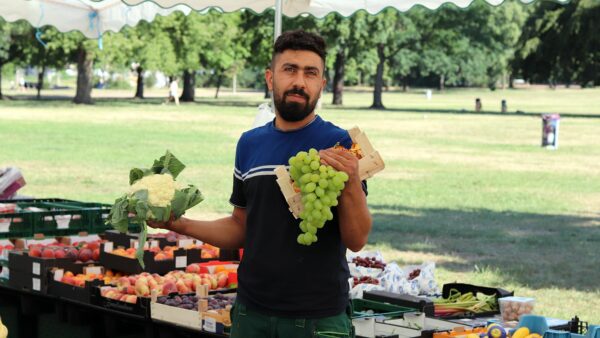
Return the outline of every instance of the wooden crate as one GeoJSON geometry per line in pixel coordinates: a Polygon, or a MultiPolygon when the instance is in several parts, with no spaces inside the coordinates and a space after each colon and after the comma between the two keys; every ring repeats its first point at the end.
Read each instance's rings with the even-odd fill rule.
{"type": "MultiPolygon", "coordinates": [[[[357,126],[348,131],[353,142],[359,145],[363,157],[359,161],[359,176],[361,180],[365,180],[373,176],[385,168],[384,162],[378,151],[375,150],[364,132],[361,131],[357,126]]],[[[288,204],[290,210],[295,218],[299,218],[300,213],[304,210],[301,200],[301,192],[296,192],[292,184],[292,180],[285,166],[278,166],[275,170],[277,178],[277,182],[288,204]]]]}

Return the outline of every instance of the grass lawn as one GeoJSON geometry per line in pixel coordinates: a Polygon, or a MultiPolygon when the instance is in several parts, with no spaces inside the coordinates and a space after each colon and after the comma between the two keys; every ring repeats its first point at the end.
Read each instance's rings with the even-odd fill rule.
{"type": "MultiPolygon", "coordinates": [[[[434,92],[432,100],[426,101],[423,91],[383,93],[387,111],[368,111],[372,94],[360,91],[345,92],[343,108],[326,105],[319,112],[324,118],[346,128],[358,125],[365,131],[386,162],[386,170],[369,181],[369,205],[375,221],[368,249],[381,250],[386,260],[406,264],[436,261],[439,284],[454,281],[497,286],[513,290],[519,295],[536,297],[536,313],[568,319],[575,315],[592,323],[600,324],[600,112],[600,89],[559,89],[532,88],[491,92],[486,90],[450,90],[443,93],[434,92]],[[539,113],[557,112],[562,114],[558,151],[540,148],[541,126],[539,113]],[[484,113],[472,113],[475,97],[482,98],[484,113]],[[509,114],[499,114],[501,99],[508,101],[509,114]]],[[[188,165],[181,179],[199,185],[207,199],[191,211],[191,216],[213,218],[228,213],[235,145],[240,134],[251,127],[258,103],[264,101],[260,93],[223,94],[220,99],[213,99],[214,91],[199,90],[197,102],[180,106],[160,105],[164,91],[148,91],[149,100],[137,101],[127,99],[133,92],[104,91],[92,93],[98,98],[94,106],[76,106],[65,100],[28,101],[21,96],[0,103],[0,166],[13,165],[21,168],[28,183],[19,193],[39,197],[57,197],[111,203],[127,186],[129,169],[134,166],[144,166],[169,149],[188,165]]],[[[44,93],[71,96],[73,91],[44,93]]]]}

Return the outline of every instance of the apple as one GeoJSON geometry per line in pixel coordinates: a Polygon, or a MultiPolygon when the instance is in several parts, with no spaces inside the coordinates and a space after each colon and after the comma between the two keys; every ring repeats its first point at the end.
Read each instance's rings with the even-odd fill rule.
{"type": "Polygon", "coordinates": [[[92,260],[95,261],[99,261],[99,258],[100,252],[99,248],[95,248],[94,250],[93,248],[92,255],[92,260]]]}
{"type": "Polygon", "coordinates": [[[70,259],[73,260],[77,260],[79,255],[79,251],[75,248],[71,248],[67,250],[65,257],[70,259]]]}
{"type": "Polygon", "coordinates": [[[92,256],[92,251],[89,249],[85,248],[80,250],[79,255],[78,257],[80,261],[86,262],[90,260],[92,256]]]}
{"type": "Polygon", "coordinates": [[[66,255],[64,250],[61,248],[59,248],[55,250],[54,253],[55,258],[65,258],[66,255]]]}
{"type": "Polygon", "coordinates": [[[29,256],[32,257],[41,257],[42,252],[41,252],[40,248],[36,247],[33,247],[29,249],[29,256]]]}
{"type": "Polygon", "coordinates": [[[49,248],[45,248],[42,252],[42,258],[54,258],[54,252],[53,250],[49,248]]]}

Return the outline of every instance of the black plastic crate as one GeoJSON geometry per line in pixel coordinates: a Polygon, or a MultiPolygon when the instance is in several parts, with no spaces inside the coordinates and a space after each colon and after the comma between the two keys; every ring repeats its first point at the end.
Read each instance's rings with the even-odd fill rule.
{"type": "Polygon", "coordinates": [[[48,282],[47,273],[42,276],[32,274],[19,271],[13,271],[11,268],[8,283],[9,286],[16,289],[44,294],[47,294],[48,286],[48,282]]]}
{"type": "Polygon", "coordinates": [[[404,307],[415,309],[423,313],[428,316],[433,317],[434,315],[434,303],[429,298],[396,293],[385,291],[365,291],[362,299],[388,303],[404,307]]]}
{"type": "Polygon", "coordinates": [[[154,253],[146,250],[143,257],[144,265],[144,269],[140,264],[136,258],[131,258],[106,252],[102,244],[100,250],[100,264],[106,268],[131,274],[138,274],[142,272],[165,274],[173,270],[182,270],[186,268],[188,264],[201,262],[200,251],[196,249],[190,250],[178,249],[173,252],[174,256],[174,259],[158,260],[154,260],[154,253]],[[188,255],[193,256],[188,259],[188,255]],[[194,257],[199,257],[196,261],[194,257]]]}
{"type": "MultiPolygon", "coordinates": [[[[80,287],[54,280],[54,273],[49,270],[47,293],[62,298],[77,301],[86,304],[91,304],[93,289],[104,285],[103,280],[98,280],[86,281],[84,287],[80,287]]],[[[82,272],[74,272],[74,274],[80,273],[82,272]]]]}
{"type": "MultiPolygon", "coordinates": [[[[497,301],[499,298],[513,296],[515,291],[508,291],[504,289],[491,287],[460,283],[449,283],[443,285],[442,292],[442,297],[448,298],[452,289],[458,290],[461,294],[472,292],[475,296],[477,292],[479,292],[488,295],[494,295],[497,301]]],[[[484,317],[493,316],[500,313],[499,307],[498,305],[498,310],[479,313],[466,313],[462,315],[454,316],[448,316],[442,318],[446,319],[473,318],[480,317],[484,317]]]]}
{"type": "Polygon", "coordinates": [[[106,298],[101,295],[101,286],[91,287],[91,300],[92,304],[104,307],[105,308],[117,311],[134,315],[140,316],[147,319],[151,319],[151,301],[150,297],[137,297],[137,302],[134,304],[112,299],[106,298]]]}

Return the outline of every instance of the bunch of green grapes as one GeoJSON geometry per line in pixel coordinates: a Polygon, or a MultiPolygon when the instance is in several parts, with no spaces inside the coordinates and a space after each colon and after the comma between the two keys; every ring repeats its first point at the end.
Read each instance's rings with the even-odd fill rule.
{"type": "Polygon", "coordinates": [[[302,232],[297,239],[298,243],[304,245],[309,245],[317,241],[317,230],[322,228],[326,221],[333,220],[332,206],[338,206],[338,196],[339,196],[349,178],[346,172],[340,171],[336,171],[333,167],[324,165],[320,163],[320,158],[316,149],[312,148],[307,152],[301,151],[289,159],[290,174],[296,185],[300,188],[304,210],[300,215],[301,221],[299,226],[302,232]]]}

